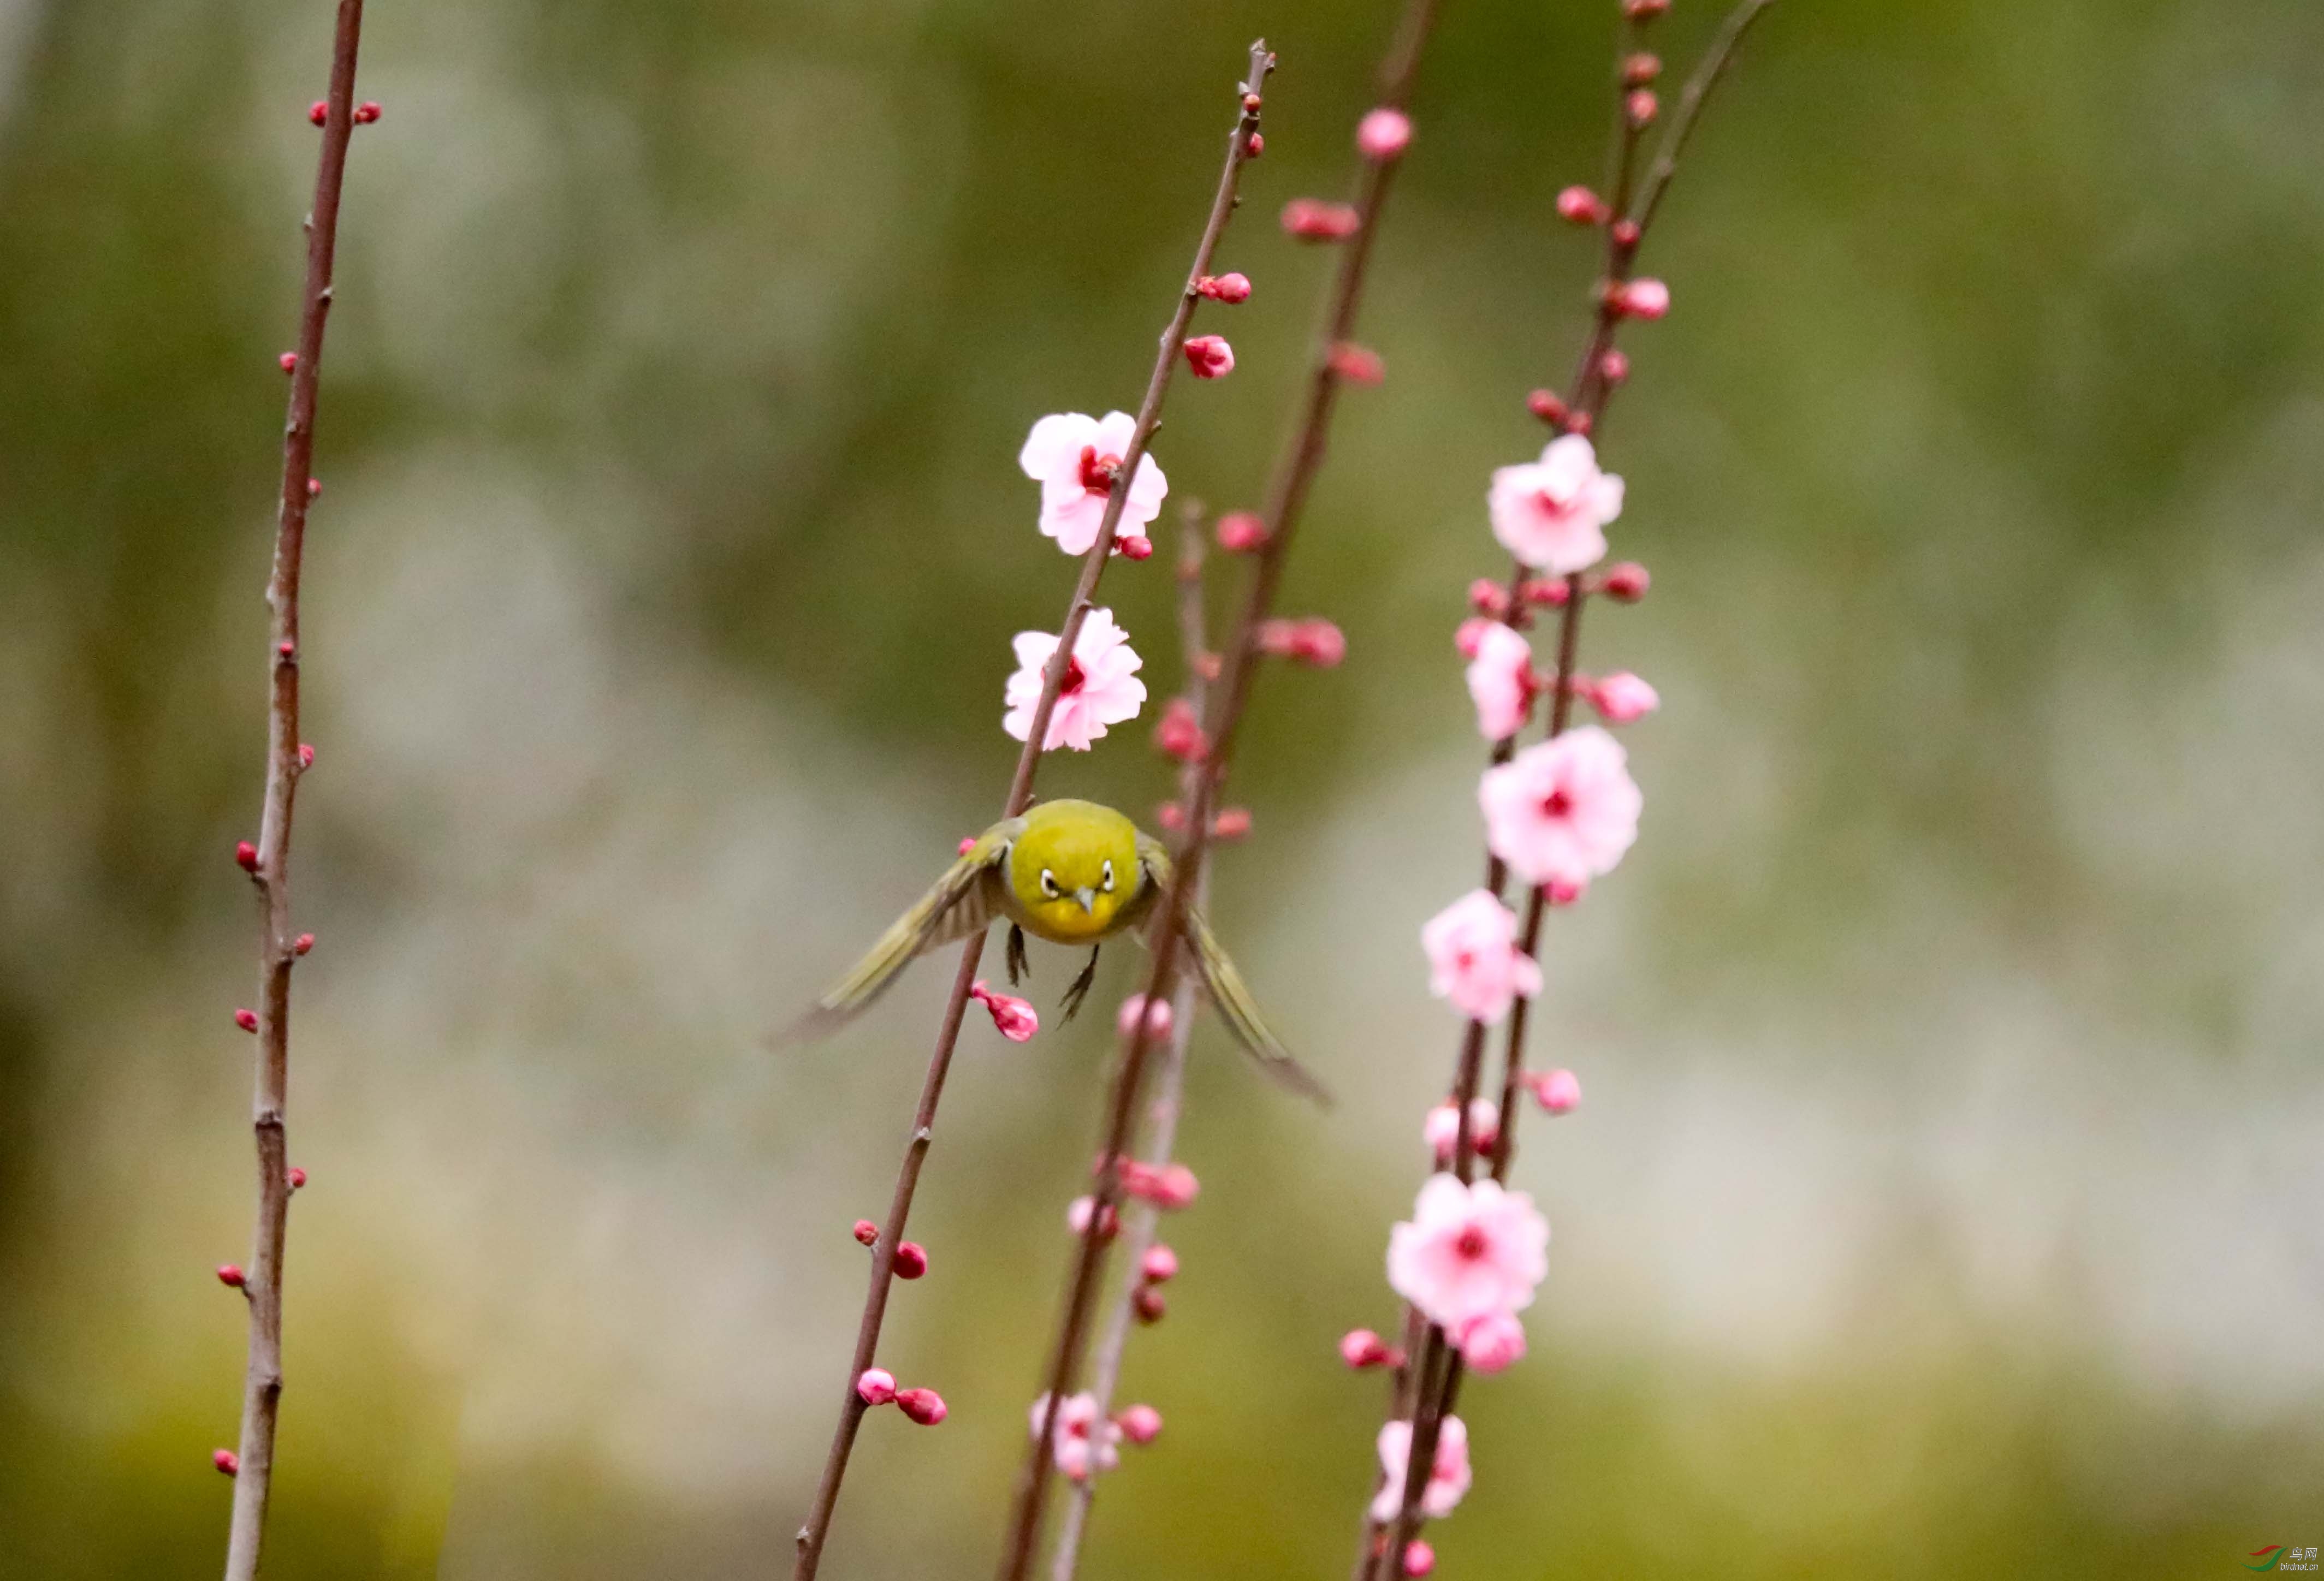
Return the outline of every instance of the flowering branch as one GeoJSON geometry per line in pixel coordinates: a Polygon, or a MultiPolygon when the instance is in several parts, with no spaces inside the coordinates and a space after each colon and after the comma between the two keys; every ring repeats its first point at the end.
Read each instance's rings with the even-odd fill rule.
{"type": "MultiPolygon", "coordinates": [[[[1247,539],[1258,565],[1223,658],[1224,676],[1205,713],[1204,735],[1208,746],[1194,777],[1171,881],[1157,906],[1152,962],[1142,1002],[1150,1005],[1170,997],[1190,887],[1201,871],[1213,829],[1216,790],[1230,760],[1259,659],[1271,652],[1299,651],[1302,639],[1269,619],[1285,558],[1327,446],[1332,414],[1343,382],[1378,381],[1378,358],[1351,341],[1379,217],[1411,130],[1404,111],[1434,14],[1434,0],[1410,0],[1380,77],[1379,106],[1366,117],[1357,140],[1365,162],[1355,204],[1342,211],[1304,202],[1287,207],[1284,223],[1296,234],[1345,243],[1311,356],[1309,377],[1256,531],[1247,539]]],[[[1065,1293],[1047,1370],[1047,1400],[1065,1401],[1079,1371],[1089,1315],[1106,1251],[1105,1224],[1121,1200],[1126,1152],[1142,1080],[1150,1027],[1141,1017],[1131,1027],[1114,1078],[1094,1197],[1065,1293]]],[[[1045,1411],[1020,1472],[1010,1530],[998,1572],[1001,1581],[1025,1581],[1037,1546],[1047,1493],[1058,1411],[1045,1411]]]]}
{"type": "MultiPolygon", "coordinates": [[[[1594,576],[1583,573],[1603,553],[1602,523],[1619,511],[1620,483],[1600,475],[1589,440],[1628,365],[1613,343],[1626,318],[1660,317],[1669,305],[1666,287],[1632,276],[1637,253],[1710,93],[1724,75],[1745,32],[1773,0],[1741,0],[1688,84],[1640,193],[1633,191],[1637,144],[1659,110],[1651,88],[1661,62],[1636,46],[1667,0],[1625,0],[1626,37],[1612,143],[1610,205],[1582,188],[1560,195],[1564,217],[1607,227],[1607,262],[1591,333],[1565,400],[1536,391],[1531,409],[1563,432],[1536,467],[1505,469],[1494,481],[1495,530],[1518,556],[1507,589],[1482,584],[1478,606],[1510,634],[1474,633],[1471,679],[1483,724],[1497,741],[1482,793],[1489,829],[1487,888],[1473,896],[1507,925],[1499,898],[1511,865],[1510,801],[1499,788],[1549,793],[1540,810],[1553,820],[1568,816],[1577,758],[1610,755],[1609,803],[1627,800],[1628,827],[1615,844],[1566,874],[1534,871],[1510,970],[1530,974],[1531,987],[1503,996],[1498,1011],[1508,1016],[1499,1105],[1488,1108],[1491,1136],[1480,1139],[1477,1094],[1488,1016],[1473,1013],[1463,1031],[1452,1102],[1451,1190],[1438,1192],[1443,1222],[1460,1221],[1455,1258],[1493,1255],[1481,1216],[1528,1200],[1500,1192],[1514,1157],[1528,998],[1540,981],[1536,959],[1546,905],[1577,898],[1590,873],[1609,869],[1635,831],[1636,796],[1615,746],[1563,752],[1573,701],[1586,685],[1577,669],[1580,614],[1596,592],[1632,600],[1645,590],[1644,572],[1628,565],[1594,576]],[[1545,744],[1518,758],[1514,745],[1534,688],[1524,642],[1513,633],[1535,602],[1562,608],[1545,744]],[[1480,1151],[1491,1157],[1490,1195],[1478,1198],[1466,1191],[1480,1151]],[[1497,684],[1488,648],[1516,661],[1497,684]],[[1552,571],[1554,580],[1527,580],[1535,568],[1552,571]],[[1538,506],[1526,503],[1526,491],[1538,488],[1538,506]]],[[[1416,1536],[1423,1513],[1443,1514],[1468,1484],[1465,1429],[1452,1413],[1467,1365],[1498,1368],[1523,1353],[1513,1310],[1532,1298],[1529,1281],[1510,1308],[1452,1337],[1443,1321],[1427,1321],[1417,1300],[1406,1310],[1406,1349],[1421,1348],[1400,1370],[1391,1420],[1381,1439],[1384,1480],[1397,1491],[1391,1526],[1376,1501],[1355,1567],[1361,1581],[1392,1558],[1406,1574],[1425,1574],[1434,1556],[1416,1536]]],[[[1626,676],[1594,684],[1591,700],[1609,722],[1620,722],[1654,705],[1651,687],[1626,676]]],[[[1570,1109],[1579,1094],[1571,1076],[1559,1071],[1533,1088],[1552,1113],[1570,1109]]],[[[1429,1226],[1399,1226],[1417,1247],[1429,1226]]],[[[1416,1262],[1407,1264],[1407,1282],[1427,1282],[1416,1262]]],[[[1431,1182],[1416,1218],[1428,1219],[1431,1182]]]]}
{"type": "MultiPolygon", "coordinates": [[[[1238,88],[1238,112],[1213,203],[1184,289],[1161,340],[1136,421],[1112,470],[1102,516],[1085,554],[1056,647],[1048,658],[1001,817],[1012,818],[1029,804],[1038,759],[1049,741],[1050,727],[1106,562],[1116,547],[1118,528],[1139,480],[1173,373],[1186,346],[1188,331],[1198,300],[1217,291],[1208,273],[1213,253],[1235,207],[1241,168],[1257,150],[1263,84],[1274,60],[1261,40],[1251,46],[1249,76],[1238,88]]],[[[965,943],[937,1033],[885,1225],[873,1243],[870,1282],[834,1437],[810,1512],[798,1533],[794,1581],[809,1581],[816,1574],[858,1429],[873,1400],[862,1386],[872,1374],[899,1246],[932,1135],[934,1121],[981,958],[984,934],[980,931],[965,943]]]]}
{"type": "Polygon", "coordinates": [[[316,106],[322,130],[312,208],[307,219],[308,257],[298,349],[283,358],[291,381],[275,546],[267,597],[270,612],[270,698],[267,763],[259,840],[237,847],[237,860],[254,880],[260,928],[258,1007],[237,1012],[236,1022],[257,1036],[253,1126],[257,1166],[257,1206],[250,1269],[220,1268],[220,1280],[245,1295],[249,1315],[248,1356],[238,1450],[215,1452],[215,1464],[235,1478],[226,1581],[252,1581],[258,1571],[270,1498],[278,1411],[281,1387],[281,1279],[290,1195],[304,1177],[288,1164],[286,1131],[290,991],[292,967],[313,940],[290,934],[290,859],[296,786],[313,753],[300,742],[300,584],[307,515],[313,494],[312,466],[320,363],[331,294],[337,225],[346,162],[353,127],[377,118],[377,106],[353,102],[363,0],[339,0],[328,97],[316,106]]]}
{"type": "MultiPolygon", "coordinates": [[[[1137,1321],[1154,1321],[1160,1310],[1153,1287],[1176,1272],[1176,1257],[1155,1241],[1160,1209],[1144,1200],[1130,1212],[1122,1238],[1128,1271],[1095,1352],[1090,1392],[1093,1423],[1108,1422],[1130,1333],[1137,1321]]],[[[1180,981],[1169,1004],[1168,1028],[1148,1109],[1150,1129],[1141,1163],[1157,1174],[1171,1163],[1195,1003],[1192,979],[1180,981]]],[[[1183,514],[1178,607],[1185,698],[1197,715],[1206,702],[1207,626],[1203,579],[1204,557],[1200,508],[1190,504],[1183,514]]],[[[1052,1560],[1052,1581],[1074,1581],[1097,1487],[1094,1474],[1075,1478],[1052,1560]]],[[[1199,768],[1190,753],[1178,776],[1181,797],[1190,796],[1199,768]]],[[[1209,877],[1207,862],[1193,877],[1194,903],[1205,904],[1209,877]]],[[[1135,997],[1124,1005],[1125,1016],[1135,1017],[1145,1012],[1145,1000],[1135,997]]]]}

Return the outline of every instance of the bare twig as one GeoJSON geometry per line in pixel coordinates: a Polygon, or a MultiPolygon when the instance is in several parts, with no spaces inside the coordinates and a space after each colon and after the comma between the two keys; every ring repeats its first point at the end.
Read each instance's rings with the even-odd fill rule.
{"type": "Polygon", "coordinates": [[[270,1498],[277,1420],[281,1387],[281,1279],[290,1186],[286,1138],[290,989],[292,967],[300,951],[290,932],[290,863],[295,791],[303,767],[300,731],[300,583],[311,478],[320,363],[331,298],[337,226],[346,155],[355,122],[354,89],[363,0],[340,0],[312,207],[307,222],[308,256],[299,344],[293,363],[275,546],[266,599],[271,611],[269,735],[261,830],[252,871],[260,931],[254,1126],[257,1171],[256,1214],[252,1260],[243,1286],[249,1308],[248,1357],[226,1569],[226,1581],[250,1581],[258,1572],[270,1498]]]}
{"type": "MultiPolygon", "coordinates": [[[[1155,1238],[1160,1210],[1149,1203],[1139,1203],[1126,1214],[1121,1236],[1125,1273],[1093,1361],[1091,1389],[1099,1425],[1109,1420],[1128,1338],[1137,1320],[1136,1299],[1143,1284],[1141,1264],[1155,1238]]],[[[1157,1170],[1171,1162],[1196,999],[1194,981],[1190,979],[1179,982],[1173,997],[1171,1027],[1155,1077],[1144,1162],[1157,1170]]],[[[1183,516],[1178,607],[1185,699],[1199,715],[1206,702],[1205,657],[1209,653],[1203,578],[1204,554],[1200,508],[1189,503],[1183,516]]],[[[1063,1515],[1052,1565],[1052,1581],[1074,1581],[1099,1480],[1093,1471],[1075,1483],[1063,1515]]],[[[1204,905],[1209,887],[1208,863],[1194,878],[1194,904],[1204,905]]],[[[1190,763],[1180,769],[1181,797],[1190,795],[1197,768],[1190,763]]]]}
{"type": "MultiPolygon", "coordinates": [[[[1093,545],[1085,556],[1001,815],[1010,818],[1028,806],[1047,730],[1072,660],[1074,645],[1093,602],[1131,485],[1154,432],[1199,299],[1195,282],[1204,274],[1234,208],[1240,173],[1259,125],[1259,95],[1273,61],[1262,41],[1252,45],[1249,78],[1239,86],[1238,111],[1214,198],[1179,300],[1162,336],[1141,404],[1093,545]]],[[[872,1250],[869,1287],[832,1442],[809,1515],[798,1534],[793,1581],[808,1581],[816,1574],[855,1438],[867,1406],[855,1392],[855,1381],[874,1361],[893,1274],[895,1249],[901,1242],[983,943],[982,933],[965,943],[942,1018],[884,1227],[872,1250]]]]}
{"type": "MultiPolygon", "coordinates": [[[[1338,353],[1353,330],[1379,220],[1397,165],[1393,159],[1366,162],[1357,198],[1358,229],[1345,244],[1311,354],[1309,377],[1261,513],[1265,532],[1251,584],[1223,655],[1226,669],[1204,721],[1209,749],[1195,777],[1176,860],[1176,875],[1157,907],[1153,959],[1145,992],[1148,1003],[1171,995],[1190,878],[1202,869],[1218,786],[1229,765],[1259,658],[1259,629],[1272,609],[1285,559],[1328,442],[1330,424],[1342,377],[1338,353]]],[[[1047,1372],[1048,1398],[1060,1402],[1069,1394],[1080,1364],[1088,1315],[1106,1251],[1102,1221],[1120,1199],[1120,1166],[1136,1108],[1149,1036],[1142,1019],[1129,1037],[1113,1084],[1093,1212],[1069,1280],[1047,1372]]],[[[1030,1447],[1019,1475],[1011,1526],[998,1573],[1002,1581],[1025,1581],[1036,1548],[1047,1494],[1056,1414],[1051,1410],[1030,1447]]],[[[1434,0],[1410,0],[1380,81],[1380,106],[1403,109],[1434,15],[1434,0]]]]}
{"type": "MultiPolygon", "coordinates": [[[[1746,32],[1774,0],[1739,0],[1683,91],[1680,109],[1665,133],[1641,188],[1633,189],[1640,125],[1628,111],[1626,92],[1618,85],[1609,159],[1614,220],[1607,225],[1607,262],[1592,328],[1572,378],[1565,422],[1568,432],[1598,433],[1614,386],[1602,371],[1623,317],[1615,293],[1630,277],[1638,253],[1710,94],[1725,74],[1746,32]]],[[[1463,1362],[1440,1327],[1429,1325],[1420,1362],[1408,1365],[1420,1380],[1398,1513],[1388,1542],[1370,1522],[1355,1572],[1360,1581],[1395,1563],[1419,1528],[1419,1504],[1433,1467],[1443,1420],[1453,1411],[1464,1373],[1463,1362]]],[[[1547,738],[1563,734],[1572,718],[1582,611],[1594,589],[1590,578],[1578,572],[1566,577],[1547,738]]],[[[1506,1034],[1498,1133],[1490,1162],[1492,1179],[1504,1181],[1513,1163],[1529,1002],[1521,997],[1512,1006],[1506,1034]]],[[[1463,1032],[1452,1101],[1459,1108],[1453,1172],[1464,1182],[1472,1178],[1474,1161],[1470,1110],[1480,1080],[1484,1025],[1471,1021],[1463,1032]]],[[[1545,887],[1529,891],[1518,948],[1528,957],[1536,955],[1547,897],[1545,887]]],[[[1508,619],[1518,620],[1525,566],[1514,568],[1508,591],[1508,619]]],[[[1488,887],[1498,898],[1506,886],[1507,869],[1498,857],[1488,857],[1488,887]]],[[[1625,50],[1639,41],[1640,18],[1628,13],[1625,50]]],[[[1493,762],[1506,762],[1514,750],[1514,737],[1495,746],[1493,762]]]]}

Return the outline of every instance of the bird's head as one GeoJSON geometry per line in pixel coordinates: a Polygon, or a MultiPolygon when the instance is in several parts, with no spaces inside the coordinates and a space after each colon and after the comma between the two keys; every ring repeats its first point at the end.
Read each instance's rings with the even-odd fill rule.
{"type": "Polygon", "coordinates": [[[1109,933],[1121,906],[1136,895],[1140,880],[1134,827],[1118,813],[1093,804],[1059,801],[1035,808],[1010,853],[1010,881],[1016,901],[1055,934],[1073,938],[1095,938],[1109,933]]]}

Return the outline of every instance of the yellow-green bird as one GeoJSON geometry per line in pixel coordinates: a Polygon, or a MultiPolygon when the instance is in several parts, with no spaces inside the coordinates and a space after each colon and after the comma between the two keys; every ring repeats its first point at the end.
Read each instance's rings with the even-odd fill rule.
{"type": "MultiPolygon", "coordinates": [[[[974,935],[1003,917],[1010,924],[1006,959],[1010,983],[1028,972],[1024,934],[1070,946],[1091,945],[1091,957],[1062,1001],[1069,1020],[1093,985],[1103,942],[1125,932],[1149,932],[1160,924],[1159,904],[1173,869],[1167,849],[1110,806],[1063,798],[1038,804],[986,830],[782,1040],[826,1034],[866,1008],[923,952],[974,935]]],[[[1330,1095],[1267,1028],[1243,981],[1196,906],[1185,907],[1182,935],[1202,987],[1240,1045],[1277,1081],[1321,1103],[1330,1095]]]]}

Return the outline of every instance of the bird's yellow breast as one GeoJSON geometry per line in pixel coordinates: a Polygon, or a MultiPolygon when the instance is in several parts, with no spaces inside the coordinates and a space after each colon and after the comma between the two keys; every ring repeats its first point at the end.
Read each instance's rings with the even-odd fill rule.
{"type": "Polygon", "coordinates": [[[1138,895],[1143,878],[1138,857],[1136,830],[1128,818],[1110,808],[1084,801],[1061,800],[1038,804],[1026,812],[1024,828],[1012,845],[1007,868],[1004,910],[1028,932],[1053,942],[1074,944],[1101,940],[1121,925],[1121,910],[1138,895]]]}

